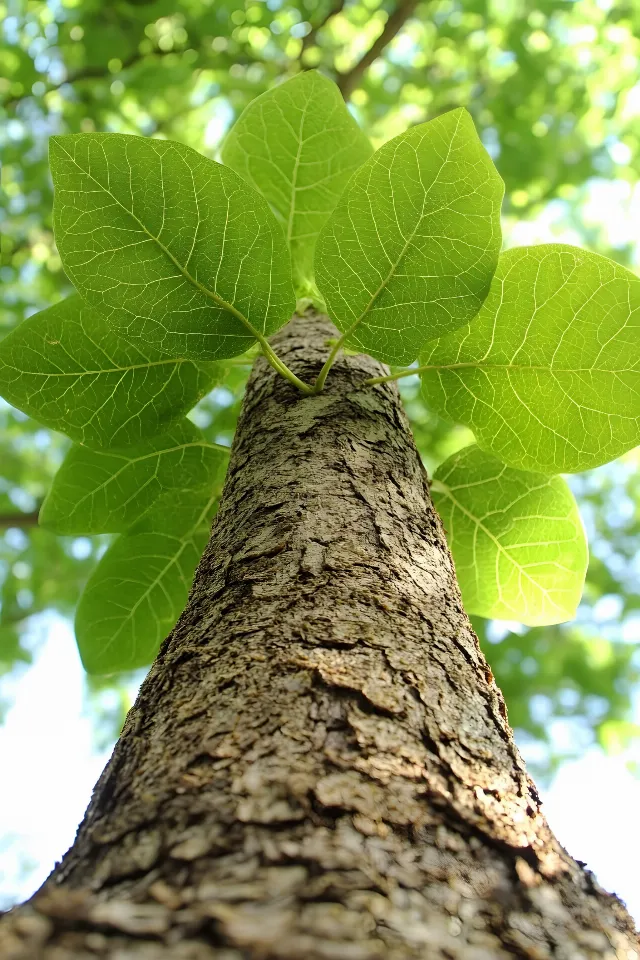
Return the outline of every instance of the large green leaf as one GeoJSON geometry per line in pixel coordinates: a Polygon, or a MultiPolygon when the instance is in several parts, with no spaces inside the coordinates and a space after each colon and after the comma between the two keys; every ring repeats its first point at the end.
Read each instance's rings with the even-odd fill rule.
{"type": "Polygon", "coordinates": [[[75,621],[76,638],[84,667],[90,673],[112,673],[144,666],[152,661],[160,644],[176,622],[186,603],[194,572],[206,542],[216,498],[202,492],[198,494],[170,495],[162,500],[131,530],[117,538],[105,553],[89,580],[78,604],[75,621]]]}
{"type": "Polygon", "coordinates": [[[372,146],[347,109],[337,85],[313,69],[302,73],[261,95],[247,106],[232,128],[223,145],[221,158],[266,198],[284,230],[290,247],[296,284],[300,296],[313,291],[313,255],[317,237],[351,175],[372,153],[372,146]]]}
{"type": "Polygon", "coordinates": [[[465,607],[468,613],[494,618],[517,620],[531,626],[563,622],[573,618],[582,593],[588,558],[587,543],[577,506],[569,487],[563,479],[511,468],[473,444],[456,453],[437,469],[431,487],[434,503],[443,521],[452,553],[465,607]]]}
{"type": "Polygon", "coordinates": [[[58,534],[89,534],[119,532],[128,529],[164,493],[170,490],[212,489],[227,459],[226,454],[217,447],[207,442],[199,428],[185,419],[163,434],[131,447],[101,451],[76,445],[70,450],[55,476],[40,513],[40,523],[58,534]]]}
{"type": "Polygon", "coordinates": [[[251,346],[253,334],[268,335],[287,322],[295,306],[289,255],[282,230],[265,201],[233,171],[176,142],[115,134],[74,134],[50,138],[50,164],[55,187],[54,226],[56,241],[66,272],[84,298],[106,315],[113,328],[132,343],[150,343],[172,356],[208,360],[237,355],[251,346]]]}
{"type": "Polygon", "coordinates": [[[621,266],[597,254],[561,244],[510,249],[502,256],[490,293],[478,317],[467,326],[427,347],[421,358],[424,396],[429,404],[444,415],[473,429],[479,444],[512,466],[552,473],[582,471],[614,459],[640,442],[640,279],[621,266]]]}
{"type": "Polygon", "coordinates": [[[104,317],[84,303],[79,296],[73,296],[27,319],[0,343],[0,393],[12,404],[47,426],[65,433],[80,443],[101,447],[130,445],[164,429],[190,409],[213,384],[219,369],[215,363],[168,358],[148,344],[131,345],[113,333],[104,317]]]}
{"type": "Polygon", "coordinates": [[[332,318],[350,342],[386,362],[400,364],[413,362],[425,342],[457,328],[476,314],[487,294],[501,247],[500,214],[503,184],[476,133],[470,116],[462,107],[414,128],[384,144],[353,176],[318,239],[315,261],[316,279],[332,318]]]}

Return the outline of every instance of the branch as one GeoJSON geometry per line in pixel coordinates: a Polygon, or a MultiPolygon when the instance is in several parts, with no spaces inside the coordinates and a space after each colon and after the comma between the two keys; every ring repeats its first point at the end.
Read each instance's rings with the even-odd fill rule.
{"type": "MultiPolygon", "coordinates": [[[[102,79],[112,76],[115,80],[119,75],[112,75],[107,65],[100,66],[89,66],[81,69],[71,74],[65,79],[48,87],[46,93],[52,92],[67,84],[71,85],[86,79],[102,79]]],[[[144,54],[138,51],[122,62],[121,72],[138,63],[152,57],[163,57],[171,54],[180,53],[185,51],[163,50],[156,48],[144,54]]],[[[7,109],[32,96],[30,92],[0,102],[0,107],[7,109]]],[[[258,62],[265,62],[255,57],[249,58],[241,55],[235,58],[235,62],[246,66],[258,62]]],[[[200,55],[205,52],[206,47],[202,46],[199,51],[200,55]]]]}
{"type": "Polygon", "coordinates": [[[0,514],[0,529],[13,528],[25,528],[37,526],[40,508],[39,506],[34,511],[27,513],[16,513],[0,514]]]}
{"type": "MultiPolygon", "coordinates": [[[[88,66],[77,71],[57,83],[49,85],[46,94],[54,91],[67,84],[74,84],[79,81],[94,78],[103,78],[109,76],[111,72],[106,64],[102,66],[88,66]]],[[[2,107],[7,109],[12,107],[23,100],[28,98],[33,95],[29,92],[16,97],[10,98],[2,102],[2,107]]],[[[122,65],[123,70],[131,66],[144,57],[141,53],[137,52],[124,61],[122,65]]],[[[163,51],[158,50],[157,53],[162,54],[163,51]]]]}
{"type": "Polygon", "coordinates": [[[333,7],[331,7],[319,23],[312,27],[311,31],[302,39],[302,45],[299,57],[301,60],[307,48],[313,45],[316,41],[316,37],[319,31],[324,28],[329,21],[342,12],[345,5],[345,0],[337,0],[333,7]]]}
{"type": "Polygon", "coordinates": [[[395,10],[389,16],[381,33],[370,48],[356,64],[348,71],[338,75],[337,83],[345,100],[348,100],[352,92],[359,84],[368,67],[380,56],[385,48],[401,29],[408,18],[412,15],[418,0],[398,0],[395,10]]]}
{"type": "MultiPolygon", "coordinates": [[[[54,91],[67,84],[71,85],[86,79],[99,79],[108,77],[112,75],[107,65],[100,66],[87,66],[71,74],[67,78],[49,86],[46,93],[54,91]]],[[[149,57],[157,56],[162,57],[176,51],[170,50],[165,51],[157,48],[147,53],[136,52],[122,62],[122,71],[149,57]]],[[[32,93],[27,93],[8,99],[0,104],[4,108],[9,108],[30,97],[32,93]]],[[[118,75],[113,75],[115,80],[118,75]]]]}

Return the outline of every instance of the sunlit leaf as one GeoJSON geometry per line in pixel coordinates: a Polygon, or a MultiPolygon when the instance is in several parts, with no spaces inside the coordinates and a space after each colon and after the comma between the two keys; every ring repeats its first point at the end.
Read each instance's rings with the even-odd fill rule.
{"type": "Polygon", "coordinates": [[[139,341],[133,346],[113,333],[104,317],[84,303],[79,296],[73,296],[27,319],[0,343],[0,393],[10,402],[47,426],[65,433],[80,443],[100,447],[129,445],[164,429],[190,409],[212,385],[220,371],[215,363],[168,358],[149,344],[139,341]]]}
{"type": "Polygon", "coordinates": [[[640,443],[640,279],[624,268],[599,255],[573,247],[557,244],[512,249],[503,254],[489,295],[478,317],[465,327],[427,347],[420,362],[430,368],[423,373],[423,393],[430,406],[451,419],[471,427],[479,444],[512,466],[552,473],[586,470],[612,460],[640,443]]]}
{"type": "Polygon", "coordinates": [[[501,242],[500,217],[503,184],[477,134],[469,114],[462,107],[414,128],[384,144],[354,175],[319,237],[315,259],[316,279],[330,315],[341,331],[348,332],[348,341],[386,362],[400,364],[413,362],[425,342],[459,327],[477,313],[487,293],[498,259],[501,242]]]}
{"type": "Polygon", "coordinates": [[[304,72],[264,93],[249,104],[232,128],[223,145],[221,158],[267,199],[283,228],[291,250],[294,274],[299,294],[303,295],[313,290],[313,255],[317,237],[352,173],[372,154],[372,146],[347,109],[337,86],[317,71],[304,72]]]}
{"type": "Polygon", "coordinates": [[[516,620],[531,626],[559,623],[573,618],[582,593],[588,558],[586,539],[576,503],[564,479],[510,468],[473,444],[463,449],[443,463],[435,473],[431,488],[435,505],[443,521],[454,560],[465,608],[469,613],[494,618],[516,620]]]}
{"type": "Polygon", "coordinates": [[[104,313],[115,331],[134,343],[150,344],[172,356],[208,360],[237,355],[251,346],[253,334],[270,335],[288,320],[295,306],[289,256],[283,232],[265,201],[233,171],[176,142],[115,134],[74,134],[50,138],[50,163],[55,188],[54,225],[56,241],[66,272],[84,299],[104,313]]]}

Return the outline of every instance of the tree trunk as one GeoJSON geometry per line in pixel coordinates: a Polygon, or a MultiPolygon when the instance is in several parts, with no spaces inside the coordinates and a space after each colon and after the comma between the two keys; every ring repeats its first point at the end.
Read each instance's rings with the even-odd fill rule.
{"type": "MultiPolygon", "coordinates": [[[[338,361],[321,396],[304,398],[259,358],[250,377],[219,511],[184,614],[157,656],[68,854],[33,900],[7,915],[0,926],[0,955],[8,960],[74,960],[99,957],[121,960],[493,960],[502,958],[640,960],[639,943],[626,909],[560,847],[540,811],[539,797],[514,744],[503,700],[462,607],[452,562],[395,384],[361,388],[361,381],[385,370],[363,354],[338,361]]],[[[310,313],[291,322],[273,341],[284,360],[307,381],[316,376],[335,330],[326,319],[310,313]]]]}

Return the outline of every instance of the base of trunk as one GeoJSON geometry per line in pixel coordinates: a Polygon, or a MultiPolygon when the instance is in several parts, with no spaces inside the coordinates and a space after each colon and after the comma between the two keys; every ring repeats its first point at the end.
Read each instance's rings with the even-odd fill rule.
{"type": "Polygon", "coordinates": [[[181,886],[184,874],[177,865],[173,886],[161,878],[162,870],[121,886],[116,900],[106,892],[46,888],[29,904],[12,911],[0,923],[0,956],[5,960],[229,960],[499,960],[516,957],[531,960],[638,960],[638,943],[623,905],[600,889],[591,876],[560,852],[557,874],[545,877],[523,856],[495,848],[476,837],[442,827],[412,832],[374,829],[361,817],[344,815],[314,831],[315,851],[309,851],[300,831],[298,854],[293,849],[296,839],[287,840],[287,853],[273,851],[272,866],[261,857],[235,857],[236,865],[227,864],[227,879],[205,880],[197,887],[181,886]]]}

